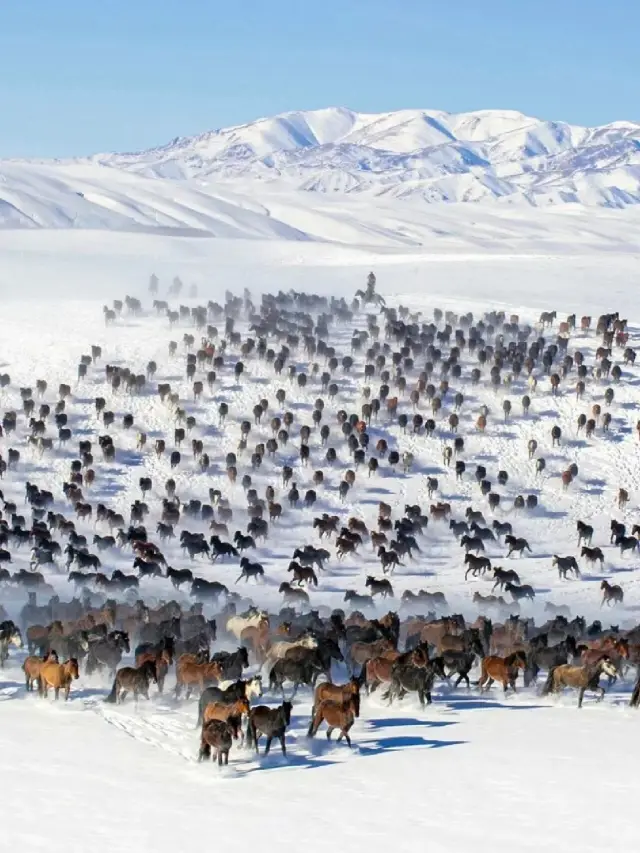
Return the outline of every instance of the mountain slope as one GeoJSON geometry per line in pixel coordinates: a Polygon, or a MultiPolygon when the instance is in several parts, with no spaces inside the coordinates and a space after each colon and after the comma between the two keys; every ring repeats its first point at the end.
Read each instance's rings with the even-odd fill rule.
{"type": "Polygon", "coordinates": [[[425,110],[405,110],[381,114],[363,114],[340,107],[313,111],[293,112],[189,138],[177,138],[166,146],[132,154],[103,154],[90,158],[93,162],[146,176],[181,180],[220,181],[242,186],[255,181],[313,192],[359,192],[403,198],[415,197],[425,201],[480,201],[497,198],[537,205],[572,202],[617,207],[640,202],[640,123],[622,122],[591,128],[532,118],[513,111],[489,110],[458,114],[425,110]]]}

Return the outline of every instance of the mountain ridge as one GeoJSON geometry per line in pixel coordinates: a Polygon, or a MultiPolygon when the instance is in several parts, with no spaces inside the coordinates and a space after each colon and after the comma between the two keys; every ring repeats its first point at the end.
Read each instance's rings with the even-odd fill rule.
{"type": "Polygon", "coordinates": [[[538,119],[513,110],[479,110],[456,114],[437,110],[408,109],[384,113],[361,113],[341,106],[317,110],[289,112],[189,137],[178,137],[163,145],[137,152],[97,154],[74,161],[97,163],[148,177],[243,184],[256,180],[283,188],[326,193],[342,192],[418,198],[427,202],[502,199],[536,205],[574,202],[588,205],[618,207],[640,203],[640,123],[623,121],[592,127],[538,119]]]}

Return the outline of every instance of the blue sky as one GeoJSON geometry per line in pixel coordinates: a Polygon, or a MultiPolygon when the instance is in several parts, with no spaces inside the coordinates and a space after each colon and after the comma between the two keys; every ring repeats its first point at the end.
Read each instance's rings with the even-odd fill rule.
{"type": "Polygon", "coordinates": [[[287,110],[343,105],[362,111],[382,111],[405,107],[426,107],[456,111],[484,108],[509,108],[544,117],[594,125],[618,119],[640,120],[638,34],[640,30],[640,3],[635,0],[539,0],[527,4],[516,0],[395,0],[324,0],[320,3],[303,0],[184,0],[180,3],[169,0],[5,0],[0,5],[0,157],[66,156],[109,150],[134,150],[166,142],[177,135],[188,135],[287,110]]]}

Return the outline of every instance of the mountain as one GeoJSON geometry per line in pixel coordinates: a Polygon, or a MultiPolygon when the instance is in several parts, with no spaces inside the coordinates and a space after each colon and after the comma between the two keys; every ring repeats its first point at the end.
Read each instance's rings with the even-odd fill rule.
{"type": "MultiPolygon", "coordinates": [[[[640,125],[626,121],[590,128],[531,118],[517,112],[489,110],[457,114],[425,110],[406,110],[381,114],[356,113],[342,107],[289,113],[188,138],[178,138],[161,147],[135,153],[103,154],[63,161],[0,160],[0,228],[78,228],[194,235],[227,238],[305,240],[391,248],[433,245],[498,245],[504,232],[517,241],[527,233],[545,233],[552,243],[555,226],[532,219],[524,229],[522,211],[538,208],[572,212],[590,210],[594,239],[615,243],[618,225],[601,214],[640,203],[640,125]],[[483,226],[478,226],[478,207],[483,207],[483,226]]],[[[559,230],[578,239],[589,233],[581,219],[569,226],[566,216],[559,230]]]]}
{"type": "Polygon", "coordinates": [[[622,122],[590,128],[532,118],[514,111],[487,110],[456,114],[426,110],[407,110],[378,114],[358,113],[341,107],[310,111],[292,112],[188,138],[177,138],[165,146],[132,154],[100,154],[89,161],[148,177],[222,183],[246,190],[248,184],[324,193],[361,193],[433,202],[473,202],[498,199],[538,206],[573,202],[593,206],[619,207],[640,203],[640,123],[622,122]]]}

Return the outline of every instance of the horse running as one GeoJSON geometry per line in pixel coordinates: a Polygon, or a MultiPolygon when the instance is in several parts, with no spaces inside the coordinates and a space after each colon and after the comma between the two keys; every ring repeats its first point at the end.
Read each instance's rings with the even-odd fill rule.
{"type": "Polygon", "coordinates": [[[149,686],[151,682],[157,683],[157,673],[155,660],[147,660],[138,667],[123,667],[117,671],[110,694],[105,698],[105,702],[113,704],[124,701],[128,692],[133,692],[136,704],[140,695],[149,700],[149,686]]]}

